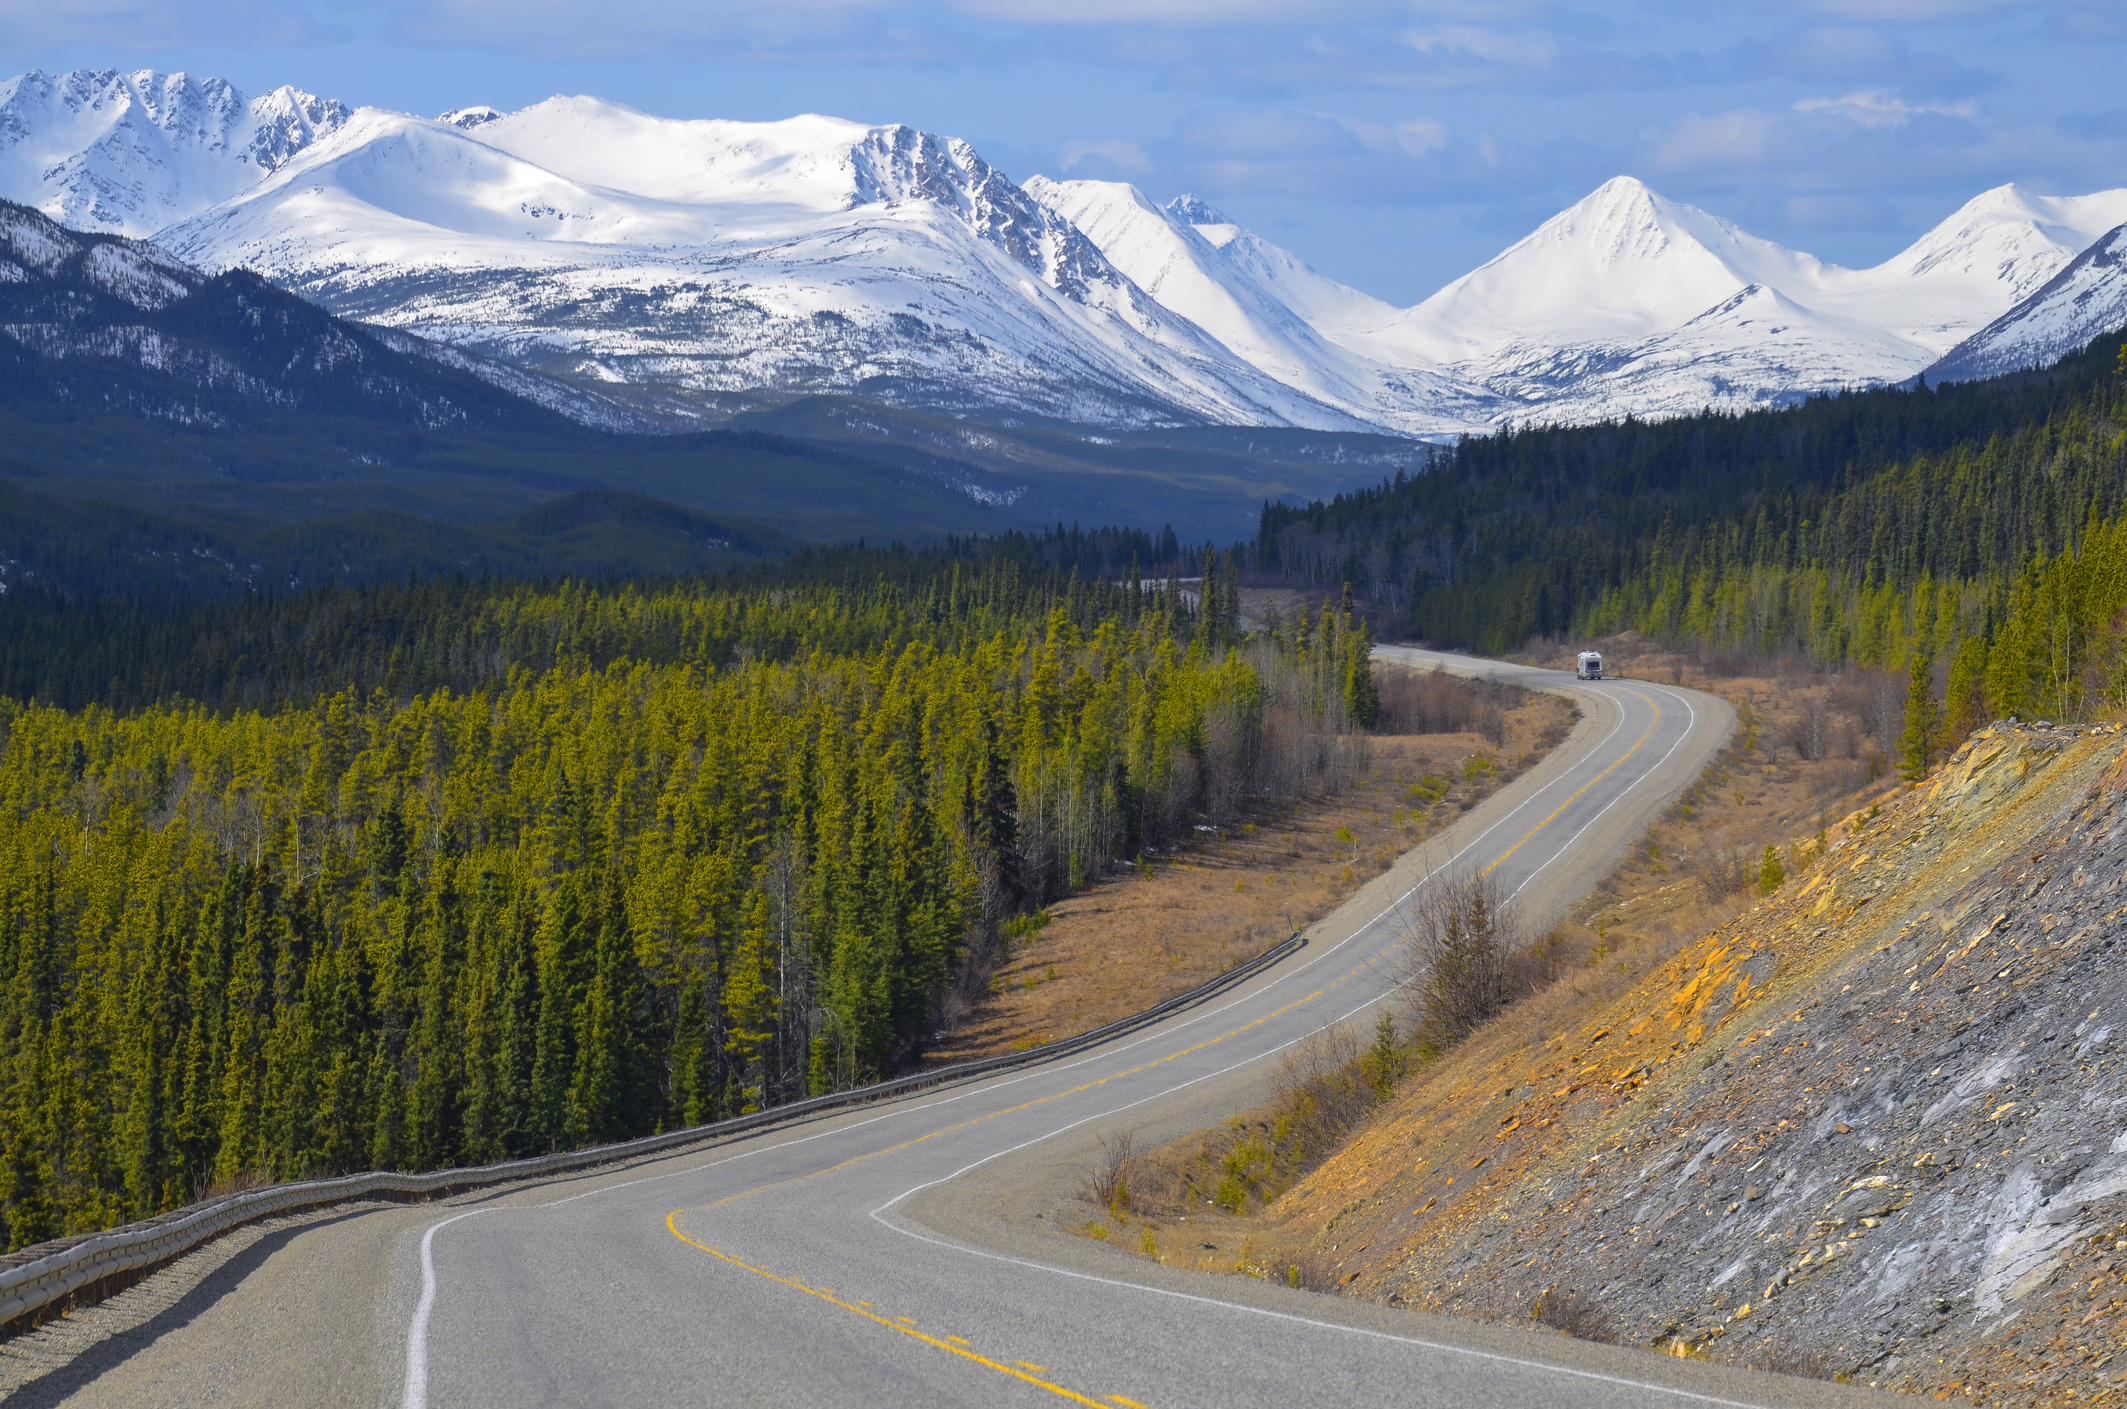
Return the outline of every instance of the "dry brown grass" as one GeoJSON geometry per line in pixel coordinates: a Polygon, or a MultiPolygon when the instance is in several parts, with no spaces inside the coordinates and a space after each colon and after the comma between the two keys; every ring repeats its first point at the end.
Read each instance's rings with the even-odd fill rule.
{"type": "Polygon", "coordinates": [[[1773,844],[1789,877],[1809,869],[1820,831],[1829,842],[1840,819],[1892,795],[1900,786],[1887,757],[1902,724],[1903,678],[1879,672],[1820,672],[1797,660],[1749,662],[1716,653],[1667,652],[1630,633],[1601,641],[1544,647],[1537,660],[1590,645],[1604,652],[1608,669],[1621,676],[1674,683],[1716,694],[1737,707],[1740,735],[1605,881],[1575,907],[1560,932],[1573,953],[1604,971],[1598,990],[1620,991],[1684,944],[1730,918],[1758,898],[1758,877],[1765,847],[1773,844]]]}
{"type": "Polygon", "coordinates": [[[1520,707],[1505,712],[1498,746],[1476,734],[1376,735],[1367,774],[1357,786],[1278,818],[1263,818],[1229,830],[1179,854],[1148,858],[1143,870],[1121,873],[1047,909],[1051,923],[1012,942],[999,958],[988,992],[930,1053],[933,1062],[958,1061],[1065,1038],[1133,1013],[1206,982],[1328,913],[1403,853],[1535,761],[1570,731],[1573,709],[1555,696],[1529,696],[1520,707]],[[1427,778],[1446,783],[1445,794],[1432,801],[1427,778]],[[1491,771],[1468,771],[1476,758],[1493,760],[1491,771]]]}
{"type": "MultiPolygon", "coordinates": [[[[1212,1196],[1232,1165],[1246,1171],[1257,1149],[1275,1147],[1280,1101],[1136,1158],[1136,1231],[1117,1245],[1132,1246],[1148,1232],[1165,1260],[1205,1271],[1292,1280],[1285,1269],[1301,1268],[1302,1286],[1347,1290],[1375,1264],[1377,1232],[1402,1198],[1410,1221],[1464,1202],[1467,1187],[1495,1185],[1494,1178],[1436,1181],[1442,1166],[1491,1149],[1500,1103],[1526,1065],[1641,984],[1662,963],[1757,900],[1758,869],[1765,845],[1776,845],[1791,880],[1812,865],[1815,838],[1896,789],[1871,761],[1874,740],[1864,706],[1870,681],[1767,670],[1763,675],[1715,674],[1693,661],[1604,641],[1607,660],[1627,663],[1627,673],[1706,689],[1733,702],[1745,724],[1742,733],[1693,789],[1552,936],[1545,962],[1563,971],[1435,1059],[1416,1066],[1393,1103],[1394,1121],[1362,1119],[1340,1131],[1332,1165],[1311,1177],[1259,1179],[1239,1206],[1212,1196]],[[1803,726],[1835,745],[1810,758],[1782,741],[1803,726]]],[[[1600,1310],[1532,1285],[1529,1304],[1572,1323],[1559,1329],[1602,1339],[1600,1310]]],[[[1324,1156],[1312,1151],[1304,1169],[1316,1169],[1324,1156]]],[[[1496,1172],[1511,1185],[1512,1167],[1496,1172]]]]}

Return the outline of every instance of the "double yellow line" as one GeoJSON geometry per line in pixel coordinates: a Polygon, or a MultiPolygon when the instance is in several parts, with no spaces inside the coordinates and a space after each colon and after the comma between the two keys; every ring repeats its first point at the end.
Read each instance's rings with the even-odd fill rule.
{"type": "MultiPolygon", "coordinates": [[[[676,1239],[729,1265],[826,1302],[886,1328],[1093,1409],[1145,1409],[1120,1395],[1097,1400],[1044,1378],[1022,1365],[993,1360],[954,1340],[935,1337],[838,1296],[752,1264],[691,1237],[680,1227],[685,1208],[668,1213],[667,1228],[676,1239]]],[[[1326,989],[1320,989],[1226,1033],[1126,1070],[989,1113],[789,1179],[758,1186],[702,1206],[715,1208],[765,1191],[827,1174],[1007,1115],[1014,1114],[1148,1070],[1217,1045],[1322,996],[1326,989]]],[[[1654,720],[1636,742],[1605,769],[1571,795],[1482,871],[1488,876],[1597,784],[1610,776],[1643,746],[1659,726],[1662,711],[1656,702],[1654,720]]]]}
{"type": "Polygon", "coordinates": [[[1661,721],[1661,709],[1659,703],[1653,703],[1654,718],[1649,727],[1631,747],[1594,778],[1577,790],[1492,863],[1480,873],[1488,876],[1582,796],[1628,761],[1652,735],[1661,721]]]}

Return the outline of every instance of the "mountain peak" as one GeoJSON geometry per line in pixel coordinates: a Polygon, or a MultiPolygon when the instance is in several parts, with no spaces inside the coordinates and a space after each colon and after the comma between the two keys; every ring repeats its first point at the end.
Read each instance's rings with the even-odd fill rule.
{"type": "Polygon", "coordinates": [[[74,227],[143,237],[243,191],[352,116],[346,105],[285,86],[251,100],[224,80],[145,70],[77,70],[52,76],[34,70],[0,85],[0,191],[74,227]]]}
{"type": "Polygon", "coordinates": [[[461,129],[469,129],[502,119],[505,115],[493,107],[485,105],[477,105],[447,111],[439,115],[436,120],[440,123],[461,129]]]}
{"type": "Polygon", "coordinates": [[[1520,342],[1620,343],[1651,337],[1678,327],[1754,282],[1776,286],[1805,259],[1743,233],[1709,213],[1662,198],[1635,177],[1614,177],[1482,266],[1445,287],[1401,319],[1406,350],[1457,362],[1520,342]]]}
{"type": "Polygon", "coordinates": [[[1603,232],[1642,232],[1662,224],[1665,218],[1679,212],[1704,215],[1693,208],[1668,201],[1639,179],[1623,175],[1613,177],[1542,225],[1531,238],[1541,237],[1546,230],[1576,235],[1603,232]]]}
{"type": "Polygon", "coordinates": [[[1192,225],[1230,225],[1235,223],[1217,209],[1196,195],[1186,193],[1176,197],[1164,208],[1167,213],[1192,225]]]}
{"type": "Polygon", "coordinates": [[[2081,348],[2127,323],[2127,222],[2101,236],[2049,280],[2006,313],[1960,343],[1925,373],[1934,382],[1966,380],[2042,365],[2081,348]]]}

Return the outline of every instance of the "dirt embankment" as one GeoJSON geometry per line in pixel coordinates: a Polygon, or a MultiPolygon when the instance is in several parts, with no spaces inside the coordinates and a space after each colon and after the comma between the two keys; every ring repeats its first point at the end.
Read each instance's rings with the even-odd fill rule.
{"type": "Polygon", "coordinates": [[[1369,760],[1351,787],[1285,814],[1213,833],[1181,853],[1145,857],[1140,868],[1120,873],[1046,909],[1047,922],[1008,936],[985,996],[930,1054],[933,1062],[958,1061],[1062,1039],[1136,1012],[1216,977],[1326,914],[1405,852],[1527,768],[1567,736],[1577,715],[1569,701],[1530,693],[1503,713],[1493,739],[1476,733],[1379,734],[1368,740],[1369,760]]]}
{"type": "Polygon", "coordinates": [[[2127,1358],[2113,1360],[2127,1332],[2127,1075],[2113,1035],[2127,1024],[2127,959],[2117,953],[2127,911],[2127,765],[2116,734],[2004,726],[1981,732],[1928,784],[1833,826],[1836,844],[1807,877],[1685,946],[1628,989],[1593,1002],[1563,983],[1408,1081],[1356,1138],[1255,1222],[1266,1266],[1290,1254],[1328,1264],[1326,1283],[1377,1301],[1488,1318],[1527,1317],[1542,1296],[1592,1309],[1585,1324],[1624,1342],[1993,1403],[2127,1403],[2127,1358]]]}

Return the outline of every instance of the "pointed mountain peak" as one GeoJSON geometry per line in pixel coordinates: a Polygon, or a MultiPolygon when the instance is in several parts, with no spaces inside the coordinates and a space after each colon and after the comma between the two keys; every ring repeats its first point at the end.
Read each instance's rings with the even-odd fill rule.
{"type": "Polygon", "coordinates": [[[1170,201],[1164,209],[1168,214],[1193,225],[1230,225],[1235,223],[1217,209],[1201,198],[1193,194],[1183,194],[1170,201]]]}
{"type": "Polygon", "coordinates": [[[1665,199],[1637,178],[1622,175],[1612,178],[1547,222],[1547,226],[1578,230],[1613,228],[1621,226],[1644,227],[1659,221],[1673,210],[1689,210],[1665,199]]]}
{"type": "Polygon", "coordinates": [[[1604,181],[1586,200],[1644,198],[1657,201],[1660,197],[1647,184],[1636,177],[1621,174],[1604,181]]]}
{"type": "Polygon", "coordinates": [[[23,201],[73,226],[143,237],[243,191],[346,123],[352,113],[344,104],[285,86],[251,100],[223,79],[143,69],[130,72],[77,70],[52,76],[31,72],[0,84],[0,194],[23,201]]]}
{"type": "Polygon", "coordinates": [[[461,129],[470,129],[501,119],[505,114],[490,106],[477,105],[448,111],[438,115],[437,122],[461,129]]]}

